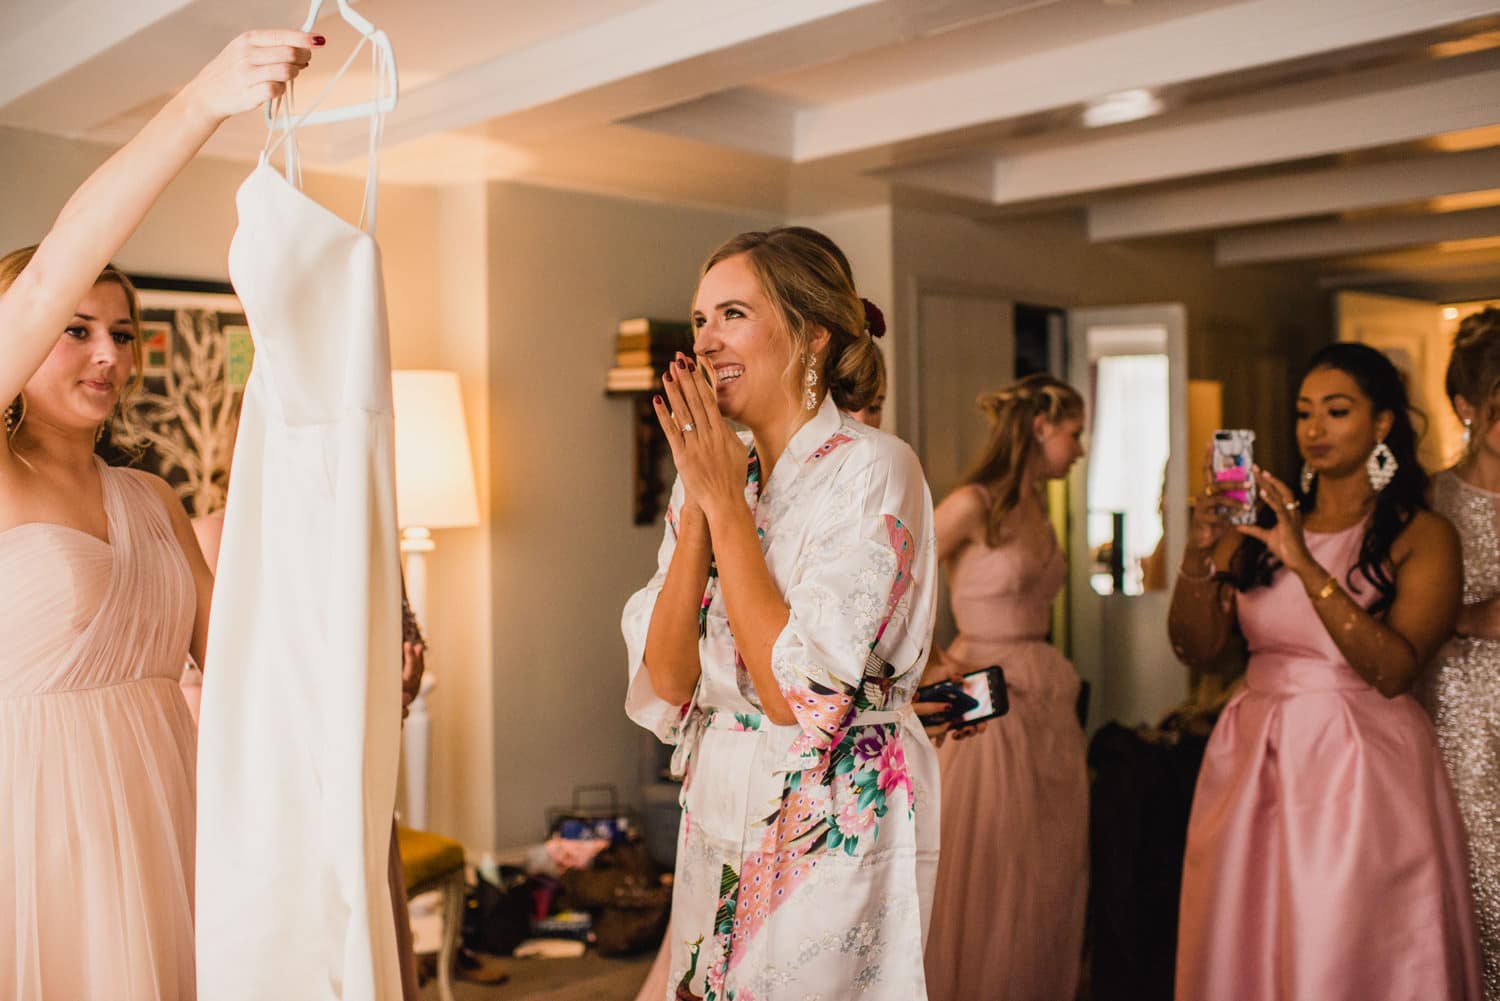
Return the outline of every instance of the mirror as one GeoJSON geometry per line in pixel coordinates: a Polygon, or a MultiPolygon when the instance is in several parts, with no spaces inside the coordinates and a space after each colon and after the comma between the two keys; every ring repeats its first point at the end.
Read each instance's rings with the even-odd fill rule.
{"type": "Polygon", "coordinates": [[[1088,579],[1097,594],[1137,595],[1167,588],[1164,522],[1167,462],[1171,452],[1169,367],[1166,327],[1158,324],[1091,327],[1087,330],[1090,394],[1093,400],[1086,493],[1086,538],[1093,565],[1088,579]]]}

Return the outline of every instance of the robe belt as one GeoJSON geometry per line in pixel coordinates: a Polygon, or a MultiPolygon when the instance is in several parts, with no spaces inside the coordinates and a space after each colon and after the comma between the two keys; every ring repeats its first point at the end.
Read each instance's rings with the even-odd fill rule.
{"type": "MultiPolygon", "coordinates": [[[[682,726],[681,738],[672,756],[670,768],[672,774],[680,778],[685,772],[687,762],[701,744],[704,732],[708,729],[747,732],[769,732],[780,729],[787,730],[801,729],[794,723],[782,726],[772,723],[764,713],[757,712],[737,713],[727,710],[703,710],[695,702],[682,726]]],[[[890,724],[901,725],[912,713],[912,706],[908,703],[896,710],[864,710],[856,713],[845,729],[890,724]]]]}

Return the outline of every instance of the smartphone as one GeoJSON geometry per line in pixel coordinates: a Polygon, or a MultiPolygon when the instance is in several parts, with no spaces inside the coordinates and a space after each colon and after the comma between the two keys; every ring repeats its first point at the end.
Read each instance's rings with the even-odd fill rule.
{"type": "Polygon", "coordinates": [[[1214,434],[1211,466],[1214,479],[1218,483],[1228,482],[1243,483],[1244,487],[1227,491],[1222,495],[1245,506],[1229,513],[1228,520],[1234,524],[1246,525],[1254,523],[1257,494],[1252,468],[1255,432],[1247,429],[1218,429],[1214,434]]]}
{"type": "Polygon", "coordinates": [[[914,702],[946,702],[951,707],[945,712],[925,715],[918,717],[924,725],[935,725],[946,721],[955,726],[967,726],[1005,715],[1009,710],[1008,696],[1003,670],[998,664],[963,675],[962,686],[950,679],[919,688],[914,696],[914,702]]]}

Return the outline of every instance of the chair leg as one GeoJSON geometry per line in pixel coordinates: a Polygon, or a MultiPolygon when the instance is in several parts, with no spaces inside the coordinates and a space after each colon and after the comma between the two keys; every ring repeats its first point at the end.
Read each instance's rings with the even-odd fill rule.
{"type": "Polygon", "coordinates": [[[452,983],[461,927],[466,888],[465,871],[461,866],[445,880],[443,893],[444,901],[443,927],[438,957],[438,988],[441,1001],[454,1001],[452,983]]]}

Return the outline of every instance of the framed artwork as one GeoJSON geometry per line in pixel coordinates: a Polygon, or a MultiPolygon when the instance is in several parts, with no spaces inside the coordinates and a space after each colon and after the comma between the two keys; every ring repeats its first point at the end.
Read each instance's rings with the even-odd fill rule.
{"type": "Polygon", "coordinates": [[[191,516],[199,517],[223,510],[243,391],[253,362],[253,344],[242,307],[229,284],[147,276],[131,276],[141,295],[144,383],[126,404],[128,435],[112,429],[99,448],[108,462],[137,466],[161,476],[173,485],[191,516]]]}

